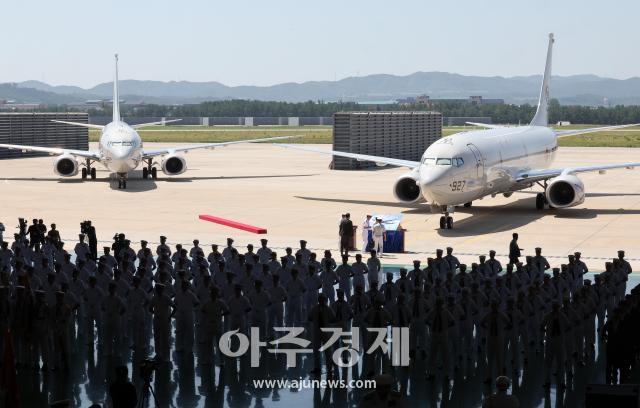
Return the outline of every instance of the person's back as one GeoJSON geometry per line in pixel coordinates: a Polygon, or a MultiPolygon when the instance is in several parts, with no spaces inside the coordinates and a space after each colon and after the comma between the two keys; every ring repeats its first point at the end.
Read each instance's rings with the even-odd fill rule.
{"type": "Polygon", "coordinates": [[[520,408],[519,400],[515,396],[507,394],[506,391],[497,391],[496,393],[492,394],[486,398],[483,404],[483,408],[520,408]]]}
{"type": "Polygon", "coordinates": [[[118,366],[116,369],[116,378],[110,385],[109,390],[109,394],[113,408],[133,408],[137,406],[137,396],[135,386],[128,380],[128,370],[126,366],[118,366]]]}

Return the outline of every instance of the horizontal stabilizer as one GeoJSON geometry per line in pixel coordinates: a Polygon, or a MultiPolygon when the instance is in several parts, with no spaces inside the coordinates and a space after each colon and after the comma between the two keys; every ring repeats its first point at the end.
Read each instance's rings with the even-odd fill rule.
{"type": "Polygon", "coordinates": [[[626,125],[621,125],[601,127],[580,129],[565,130],[563,131],[560,130],[556,132],[557,137],[564,137],[585,134],[597,132],[607,131],[621,129],[636,126],[640,126],[640,124],[628,124],[626,125]]]}
{"type": "Polygon", "coordinates": [[[467,124],[474,126],[481,127],[489,129],[501,128],[505,126],[503,126],[490,124],[473,122],[464,122],[467,124]]]}

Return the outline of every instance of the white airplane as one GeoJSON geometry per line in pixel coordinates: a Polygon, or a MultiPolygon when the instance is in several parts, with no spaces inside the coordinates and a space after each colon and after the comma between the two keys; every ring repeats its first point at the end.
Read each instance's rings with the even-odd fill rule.
{"type": "Polygon", "coordinates": [[[536,195],[536,208],[542,210],[546,205],[556,208],[564,208],[579,205],[585,200],[584,183],[577,177],[579,173],[640,166],[639,162],[565,168],[551,168],[558,146],[558,138],[575,135],[628,127],[637,124],[559,131],[548,127],[549,86],[551,73],[552,50],[554,41],[553,34],[549,34],[549,40],[545,70],[536,114],[528,126],[506,127],[476,123],[468,123],[489,129],[463,132],[442,138],[428,147],[419,162],[338,151],[325,150],[282,144],[277,146],[373,162],[382,165],[391,165],[410,168],[411,171],[399,177],[392,190],[397,200],[404,203],[429,202],[432,212],[441,212],[440,229],[451,229],[454,221],[450,215],[458,205],[471,206],[472,201],[485,197],[501,194],[508,198],[514,191],[525,189],[537,184],[545,191],[536,195]]]}
{"type": "Polygon", "coordinates": [[[55,122],[101,130],[98,151],[87,151],[70,149],[8,144],[0,144],[0,148],[28,151],[43,152],[58,156],[54,163],[54,172],[60,176],[69,177],[77,175],[80,165],[77,158],[84,159],[81,170],[82,178],[96,179],[96,171],[92,164],[97,161],[118,175],[119,188],[126,188],[127,174],[137,168],[144,161],[143,178],[157,178],[157,169],[154,165],[154,157],[162,156],[160,166],[165,175],[172,176],[182,174],[187,170],[186,159],[179,153],[197,149],[211,149],[236,144],[288,139],[297,136],[286,136],[216,143],[196,144],[152,150],[143,150],[143,142],[136,129],[147,126],[160,125],[180,120],[170,120],[132,125],[127,124],[120,118],[118,82],[118,55],[115,54],[115,73],[113,95],[113,121],[105,126],[100,125],[53,120],[55,122]]]}

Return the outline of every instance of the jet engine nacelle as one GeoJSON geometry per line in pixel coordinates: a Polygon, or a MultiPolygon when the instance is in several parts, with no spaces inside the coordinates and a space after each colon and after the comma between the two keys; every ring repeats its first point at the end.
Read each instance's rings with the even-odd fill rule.
{"type": "Polygon", "coordinates": [[[174,155],[169,155],[164,157],[161,164],[163,172],[168,175],[178,175],[184,173],[187,169],[186,160],[181,156],[173,154],[174,155]]]}
{"type": "Polygon", "coordinates": [[[404,203],[415,203],[424,201],[424,199],[418,182],[419,178],[418,174],[414,172],[410,172],[400,176],[394,185],[393,190],[394,195],[397,200],[404,203]]]}
{"type": "Polygon", "coordinates": [[[78,173],[78,163],[76,159],[71,155],[67,154],[63,154],[56,159],[54,163],[54,171],[57,175],[65,177],[69,177],[74,176],[78,173]]]}
{"type": "Polygon", "coordinates": [[[585,191],[583,182],[576,176],[572,174],[567,174],[565,175],[561,175],[550,180],[546,189],[546,197],[550,206],[557,208],[564,208],[578,205],[584,202],[585,198],[585,191]]]}

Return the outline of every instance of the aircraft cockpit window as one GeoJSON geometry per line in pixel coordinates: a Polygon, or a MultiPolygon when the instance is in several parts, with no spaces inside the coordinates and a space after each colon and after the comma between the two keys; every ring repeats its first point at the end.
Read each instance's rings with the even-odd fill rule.
{"type": "Polygon", "coordinates": [[[460,167],[464,165],[464,160],[461,158],[454,158],[454,165],[457,165],[455,166],[460,167]]]}
{"type": "Polygon", "coordinates": [[[133,141],[112,141],[108,144],[111,146],[117,147],[118,146],[131,147],[135,145],[133,141]]]}
{"type": "Polygon", "coordinates": [[[437,165],[448,166],[450,166],[452,163],[452,159],[448,158],[438,158],[436,162],[437,165]]]}
{"type": "Polygon", "coordinates": [[[426,165],[434,165],[436,163],[436,159],[434,158],[424,158],[423,160],[423,164],[426,165]]]}

